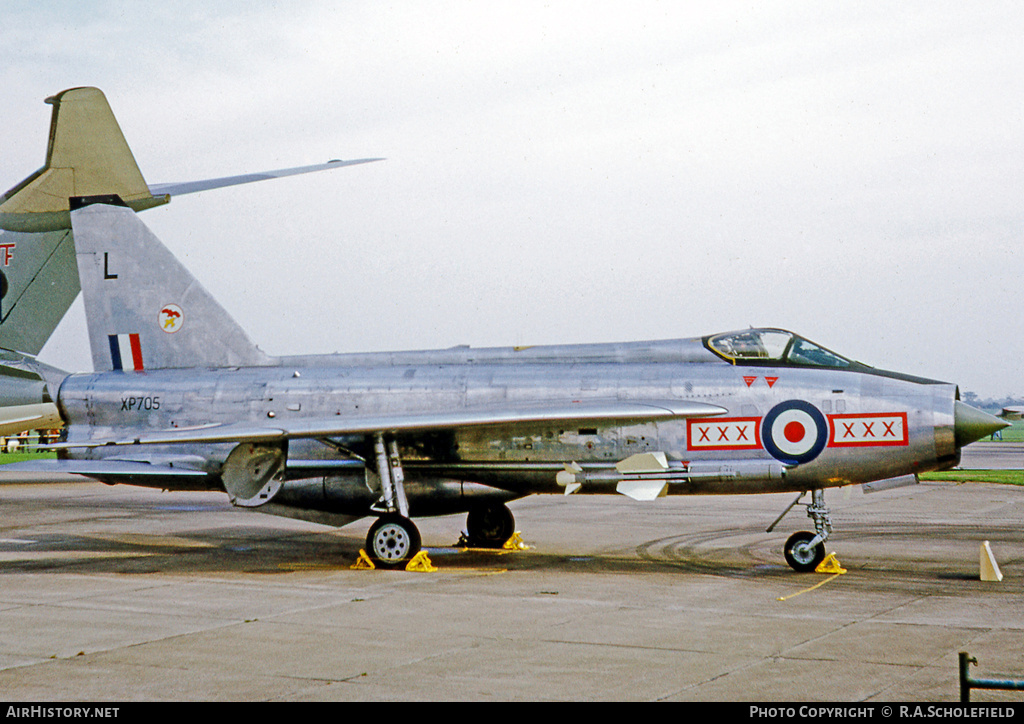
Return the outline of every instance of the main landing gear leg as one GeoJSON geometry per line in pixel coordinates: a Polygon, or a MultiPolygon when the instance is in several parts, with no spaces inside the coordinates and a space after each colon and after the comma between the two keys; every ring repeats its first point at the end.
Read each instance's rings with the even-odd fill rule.
{"type": "Polygon", "coordinates": [[[409,517],[408,503],[404,488],[404,476],[396,442],[392,439],[386,446],[383,434],[377,433],[374,437],[374,448],[377,470],[381,485],[382,497],[371,509],[382,514],[368,530],[366,548],[375,565],[382,568],[394,568],[403,567],[421,550],[421,538],[418,530],[409,517]]]}
{"type": "Polygon", "coordinates": [[[810,572],[815,570],[825,557],[824,541],[827,540],[832,531],[830,512],[824,501],[824,491],[820,489],[812,490],[812,503],[806,504],[807,514],[814,522],[816,533],[805,531],[794,533],[787,541],[784,547],[784,555],[788,564],[797,572],[810,572]]]}

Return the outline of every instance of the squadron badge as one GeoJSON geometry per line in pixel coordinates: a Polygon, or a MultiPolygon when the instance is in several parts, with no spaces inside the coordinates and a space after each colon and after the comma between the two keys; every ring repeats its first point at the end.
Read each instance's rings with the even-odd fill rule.
{"type": "Polygon", "coordinates": [[[159,325],[162,330],[167,333],[173,333],[178,331],[183,325],[183,311],[178,305],[172,304],[168,304],[161,309],[159,315],[159,325]]]}

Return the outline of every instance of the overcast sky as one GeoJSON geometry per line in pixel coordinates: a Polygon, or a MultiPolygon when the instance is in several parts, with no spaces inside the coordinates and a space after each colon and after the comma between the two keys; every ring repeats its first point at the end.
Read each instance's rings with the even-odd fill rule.
{"type": "MultiPolygon", "coordinates": [[[[270,354],[640,340],[697,336],[755,325],[786,327],[839,352],[876,366],[952,381],[983,396],[1024,395],[1024,329],[1020,313],[1024,275],[1024,6],[1014,2],[614,2],[172,2],[2,2],[0,6],[0,185],[7,189],[43,164],[50,110],[42,99],[66,88],[91,84],[104,90],[148,183],[181,181],[347,158],[386,156],[384,162],[177,198],[141,217],[270,354]]],[[[91,368],[80,301],[40,357],[72,372],[91,368]]]]}

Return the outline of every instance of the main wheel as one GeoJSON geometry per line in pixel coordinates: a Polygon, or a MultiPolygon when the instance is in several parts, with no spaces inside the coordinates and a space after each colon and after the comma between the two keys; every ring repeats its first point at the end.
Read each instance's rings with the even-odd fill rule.
{"type": "Polygon", "coordinates": [[[512,511],[503,504],[479,505],[471,509],[467,516],[467,533],[471,544],[482,547],[501,547],[511,538],[515,531],[515,521],[512,511]]]}
{"type": "Polygon", "coordinates": [[[793,534],[787,541],[784,548],[784,555],[788,564],[797,572],[813,572],[825,557],[824,543],[820,542],[814,546],[808,545],[817,535],[807,531],[802,531],[793,534]]]}
{"type": "Polygon", "coordinates": [[[409,519],[397,514],[388,514],[378,518],[370,528],[367,535],[366,547],[370,557],[376,565],[382,568],[394,568],[403,567],[421,550],[421,540],[419,532],[414,523],[409,519]]]}

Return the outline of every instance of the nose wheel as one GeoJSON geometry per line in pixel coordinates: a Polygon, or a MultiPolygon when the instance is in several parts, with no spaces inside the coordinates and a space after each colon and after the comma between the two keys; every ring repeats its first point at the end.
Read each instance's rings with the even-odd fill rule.
{"type": "Polygon", "coordinates": [[[794,534],[788,539],[784,547],[784,557],[791,568],[798,572],[813,572],[824,559],[825,555],[824,542],[818,541],[815,545],[816,534],[806,531],[802,531],[794,534]]]}

